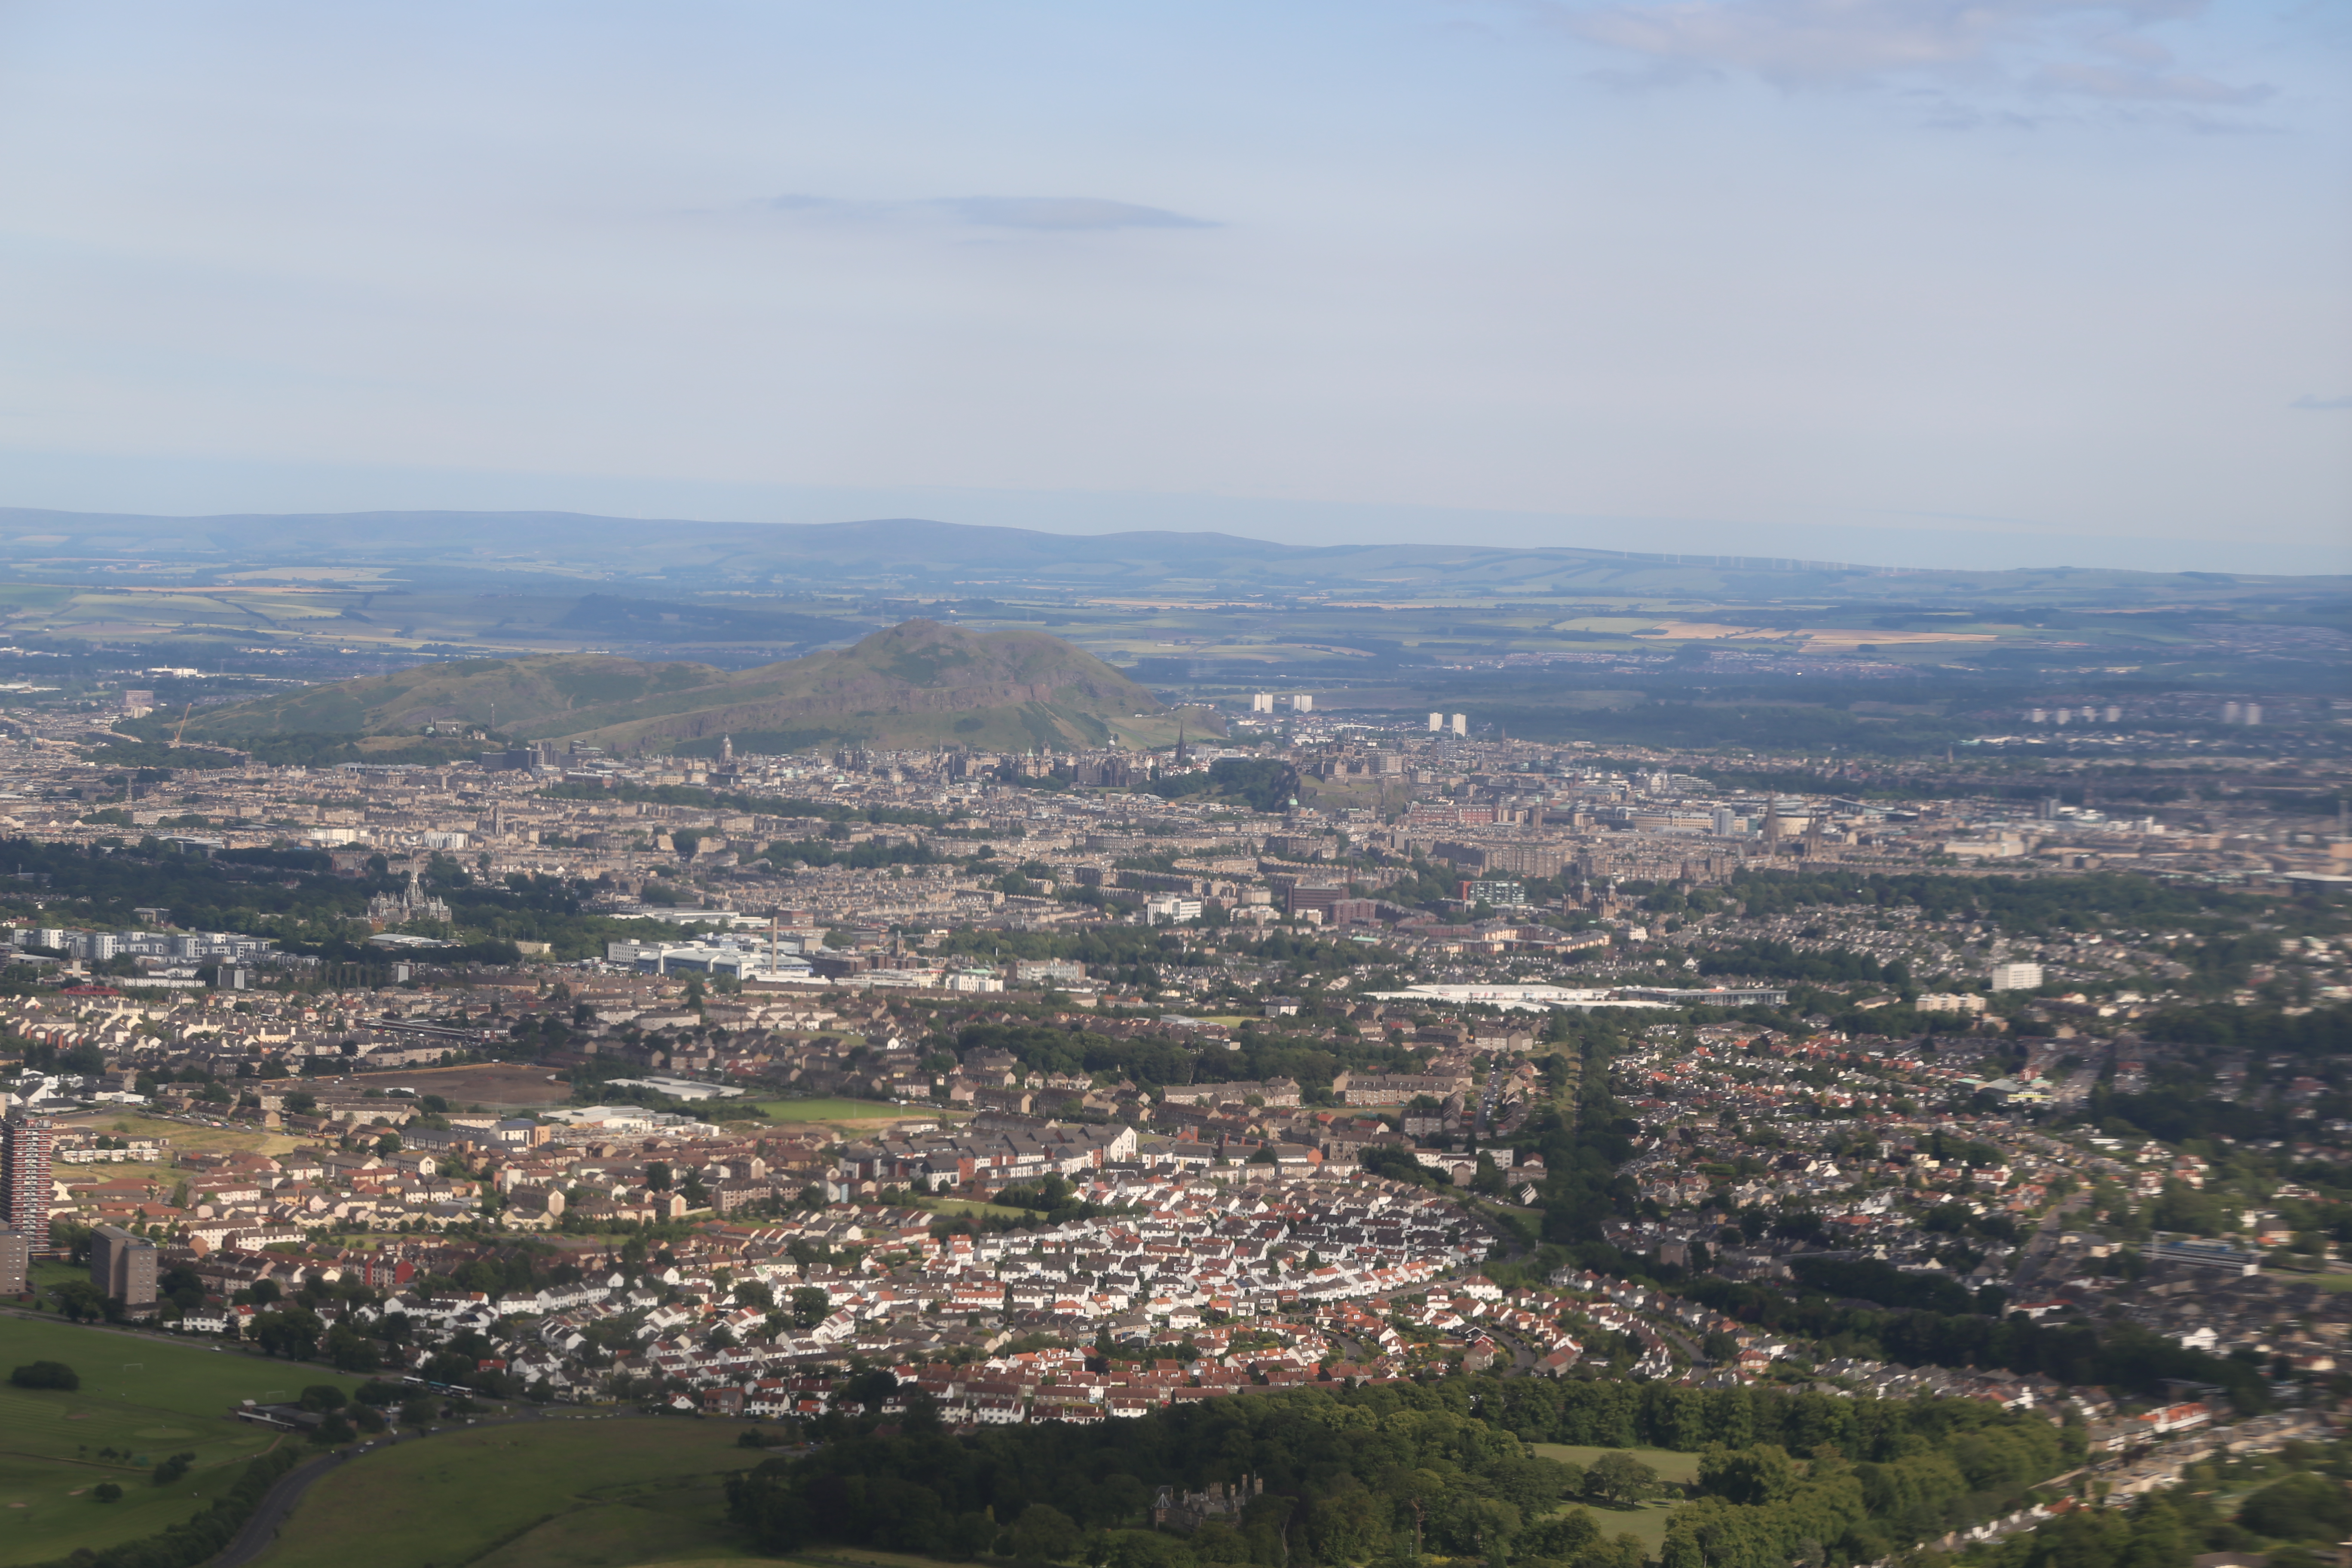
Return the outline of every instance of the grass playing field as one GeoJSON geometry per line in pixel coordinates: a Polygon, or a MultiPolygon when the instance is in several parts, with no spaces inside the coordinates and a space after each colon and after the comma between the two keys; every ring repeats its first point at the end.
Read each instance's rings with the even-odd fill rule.
{"type": "MultiPolygon", "coordinates": [[[[949,1568],[940,1560],[860,1547],[825,1545],[807,1552],[758,1560],[793,1565],[796,1568],[843,1568],[844,1564],[860,1565],[864,1568],[949,1568]]],[[[632,1563],[629,1568],[708,1568],[709,1564],[740,1562],[742,1556],[700,1556],[632,1563]]]]}
{"type": "Polygon", "coordinates": [[[1646,1555],[1654,1561],[1660,1555],[1666,1527],[1672,1513],[1686,1503],[1653,1501],[1639,1504],[1630,1509],[1589,1505],[1605,1540],[1629,1533],[1641,1542],[1646,1555]]]}
{"type": "MultiPolygon", "coordinates": [[[[60,1121],[59,1130],[83,1130],[109,1135],[162,1138],[169,1141],[172,1151],[202,1152],[250,1152],[274,1154],[299,1147],[302,1140],[281,1134],[231,1127],[210,1127],[173,1119],[131,1113],[101,1111],[60,1121]]],[[[94,1174],[110,1175],[135,1169],[144,1171],[157,1167],[100,1164],[86,1168],[94,1174]]],[[[60,1175],[76,1173],[72,1168],[60,1165],[57,1170],[60,1175]]]]}
{"type": "MultiPolygon", "coordinates": [[[[1589,1468],[1601,1455],[1621,1451],[1649,1466],[1664,1483],[1682,1484],[1696,1479],[1699,1458],[1697,1454],[1645,1447],[1613,1450],[1597,1447],[1538,1443],[1532,1446],[1537,1455],[1589,1468]]],[[[1681,1501],[1648,1501],[1628,1509],[1588,1504],[1605,1539],[1629,1533],[1641,1542],[1646,1553],[1654,1559],[1659,1554],[1669,1518],[1681,1501]]]]}
{"type": "Polygon", "coordinates": [[[925,1117],[933,1114],[929,1108],[835,1098],[800,1100],[777,1100],[755,1102],[771,1120],[781,1122],[811,1122],[868,1121],[925,1117]]]}
{"type": "Polygon", "coordinates": [[[571,1418],[450,1431],[360,1457],[317,1483],[260,1561],[263,1568],[349,1568],[361,1541],[369,1568],[416,1568],[461,1563],[479,1568],[617,1568],[629,1564],[739,1560],[749,1555],[724,1522],[723,1477],[759,1462],[761,1455],[735,1447],[739,1426],[677,1418],[571,1418]]]}
{"type": "Polygon", "coordinates": [[[926,1206],[935,1212],[951,1215],[969,1215],[992,1217],[1018,1218],[1031,1211],[977,1200],[939,1198],[927,1201],[926,1206]]]}
{"type": "Polygon", "coordinates": [[[235,1351],[12,1315],[0,1315],[0,1373],[38,1360],[60,1361],[78,1372],[82,1384],[73,1393],[24,1390],[0,1381],[0,1565],[35,1562],[154,1534],[196,1513],[236,1482],[247,1460],[278,1440],[276,1435],[227,1415],[242,1398],[295,1397],[310,1384],[353,1382],[321,1367],[279,1362],[235,1351]],[[152,1485],[152,1467],[181,1451],[197,1454],[196,1464],[179,1483],[165,1489],[152,1485]],[[124,1488],[121,1500],[100,1504],[88,1496],[91,1488],[110,1479],[124,1488]]]}
{"type": "Polygon", "coordinates": [[[1539,1443],[1532,1446],[1538,1456],[1589,1468],[1601,1455],[1620,1451],[1650,1467],[1663,1482],[1683,1485],[1697,1479],[1699,1454],[1645,1447],[1634,1447],[1619,1450],[1597,1447],[1539,1443]]]}

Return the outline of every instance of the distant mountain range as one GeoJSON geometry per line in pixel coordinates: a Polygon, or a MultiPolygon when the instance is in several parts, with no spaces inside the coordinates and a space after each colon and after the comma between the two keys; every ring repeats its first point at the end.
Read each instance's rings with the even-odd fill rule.
{"type": "MultiPolygon", "coordinates": [[[[1180,716],[1114,668],[1055,636],[1025,630],[976,633],[917,618],[867,637],[848,648],[736,672],[688,662],[651,663],[595,654],[436,662],[394,674],[311,687],[201,713],[188,727],[188,739],[236,744],[283,736],[415,736],[429,725],[491,725],[509,740],[584,742],[614,750],[715,753],[727,735],[742,750],[775,753],[835,742],[904,749],[951,743],[980,751],[1161,743],[1173,737],[1180,716]]],[[[1196,712],[1188,719],[1196,734],[1215,721],[1196,712]]]]}
{"type": "Polygon", "coordinates": [[[2352,580],[2069,568],[1978,572],[1919,571],[1773,558],[1675,555],[1579,548],[1530,549],[1437,544],[1298,547],[1213,532],[1137,531],[1079,536],[904,518],[807,525],[625,519],[550,512],[406,512],[160,517],[0,509],[0,570],[20,578],[100,582],[145,562],[172,569],[173,582],[257,568],[392,568],[406,579],[457,583],[625,581],[676,589],[784,592],[817,584],[929,593],[1041,586],[1096,593],[1158,591],[1244,595],[1353,592],[1381,597],[1427,594],[1676,595],[1735,600],[1817,595],[1839,599],[2126,605],[2224,602],[2238,595],[2340,597],[2352,580]]]}

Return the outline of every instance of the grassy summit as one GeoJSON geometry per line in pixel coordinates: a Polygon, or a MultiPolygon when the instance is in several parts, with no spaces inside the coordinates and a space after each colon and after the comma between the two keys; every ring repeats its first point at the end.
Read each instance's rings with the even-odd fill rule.
{"type": "Polygon", "coordinates": [[[379,737],[419,734],[427,724],[489,724],[512,740],[581,740],[614,749],[713,752],[725,734],[744,750],[772,752],[838,741],[901,748],[955,743],[976,749],[1058,749],[1157,740],[1174,724],[1154,695],[1096,657],[1042,631],[974,633],[918,618],[874,634],[850,647],[736,672],[687,661],[653,663],[593,654],[455,661],[295,691],[203,713],[189,726],[188,739],[236,744],[287,734],[379,737]]]}

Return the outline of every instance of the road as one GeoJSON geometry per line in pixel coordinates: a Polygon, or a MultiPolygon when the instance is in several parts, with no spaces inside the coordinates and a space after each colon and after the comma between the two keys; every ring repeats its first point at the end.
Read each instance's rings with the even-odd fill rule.
{"type": "Polygon", "coordinates": [[[2028,1292],[2042,1289],[2040,1275],[2060,1247],[2059,1236],[2065,1230],[2069,1215],[2084,1208],[2087,1201],[2073,1196],[2054,1206],[2042,1219],[2022,1250],[2010,1278],[2009,1289],[2012,1300],[2023,1300],[2028,1292]]]}
{"type": "MultiPolygon", "coordinates": [[[[273,1543],[284,1522],[309,1490],[318,1480],[367,1452],[402,1443],[429,1440],[429,1432],[383,1438],[363,1448],[349,1448],[300,1465],[278,1479],[229,1544],[205,1566],[208,1568],[239,1568],[256,1559],[273,1543]]],[[[634,1417],[635,1412],[614,1412],[604,1417],[551,1415],[535,1408],[503,1419],[472,1423],[472,1429],[543,1421],[634,1417]]],[[[440,1429],[448,1432],[468,1429],[452,1425],[440,1429]]]]}
{"type": "Polygon", "coordinates": [[[1475,1131],[1482,1135],[1491,1133],[1494,1126],[1494,1106],[1506,1079],[1501,1072],[1490,1069],[1473,1124],[1475,1131]]]}
{"type": "MultiPolygon", "coordinates": [[[[369,1450],[348,1448],[300,1465],[279,1479],[228,1546],[208,1564],[206,1568],[236,1568],[256,1558],[274,1539],[282,1523],[310,1488],[326,1474],[369,1450]]],[[[547,1420],[616,1418],[636,1413],[614,1411],[600,1416],[563,1414],[531,1406],[505,1418],[476,1421],[473,1426],[483,1427],[547,1420]]],[[[88,1323],[77,1325],[88,1332],[107,1334],[136,1342],[153,1343],[159,1341],[186,1346],[185,1339],[127,1326],[88,1323]]],[[[68,1322],[58,1315],[5,1307],[0,1313],[53,1323],[68,1322]]],[[[424,1440],[429,1434],[421,1433],[379,1438],[367,1447],[371,1450],[400,1443],[424,1440]]],[[[247,1345],[214,1345],[212,1349],[268,1360],[247,1345]]],[[[280,1363],[297,1369],[309,1363],[280,1363]]],[[[462,1429],[455,1425],[440,1428],[448,1431],[462,1429]]]]}
{"type": "Polygon", "coordinates": [[[331,1471],[348,1462],[352,1455],[347,1450],[305,1463],[281,1477],[264,1496],[258,1506],[224,1551],[213,1559],[209,1568],[234,1568],[250,1562],[274,1542],[279,1527],[310,1486],[331,1471]]]}

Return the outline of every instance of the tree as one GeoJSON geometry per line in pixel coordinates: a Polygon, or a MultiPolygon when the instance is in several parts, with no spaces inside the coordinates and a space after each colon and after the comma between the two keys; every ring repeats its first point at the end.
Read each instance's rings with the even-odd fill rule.
{"type": "Polygon", "coordinates": [[[1650,1495],[1659,1480],[1655,1470],[1620,1449],[1601,1455],[1587,1470],[1587,1484],[1593,1493],[1609,1501],[1624,1507],[1650,1495]]]}
{"type": "Polygon", "coordinates": [[[859,1405],[868,1414],[878,1412],[882,1405],[898,1387],[898,1378],[887,1368],[873,1368],[856,1373],[845,1382],[842,1389],[843,1400],[859,1405]]]}
{"type": "Polygon", "coordinates": [[[1601,1530],[1590,1510],[1577,1506],[1537,1523],[1521,1535],[1516,1544],[1522,1554],[1559,1561],[1573,1561],[1601,1542],[1601,1530]]]}
{"type": "Polygon", "coordinates": [[[105,1316],[107,1300],[87,1280],[71,1280],[56,1288],[53,1292],[64,1315],[75,1321],[93,1321],[105,1316]]]}
{"type": "Polygon", "coordinates": [[[647,1166],[646,1173],[646,1185],[656,1192],[667,1192],[673,1184],[674,1175],[673,1170],[667,1163],[656,1161],[647,1166]]]}
{"type": "MultiPolygon", "coordinates": [[[[2188,1568],[2193,1548],[2189,1543],[2179,1518],[2170,1502],[2160,1495],[2151,1495],[2135,1513],[2130,1541],[2117,1568],[2188,1568]]],[[[2342,1496],[2340,1489],[2336,1489],[2340,1501],[2342,1496]]]]}
{"type": "Polygon", "coordinates": [[[793,1325],[803,1329],[815,1327],[830,1315],[832,1309],[828,1293],[819,1287],[801,1287],[793,1291],[789,1300],[793,1325]]]}
{"type": "Polygon", "coordinates": [[[299,1398],[299,1406],[305,1410],[322,1413],[339,1410],[349,1403],[349,1396],[341,1387],[332,1384],[317,1384],[305,1387],[299,1398]]]}
{"type": "Polygon", "coordinates": [[[1314,1500],[1307,1518],[1307,1531],[1318,1559],[1327,1563],[1347,1563],[1370,1560],[1381,1554],[1388,1535],[1383,1512],[1373,1494],[1360,1487],[1349,1487],[1314,1500]]]}
{"type": "Polygon", "coordinates": [[[735,1286],[732,1294],[734,1300],[738,1304],[763,1310],[772,1310],[775,1305],[772,1290],[766,1283],[757,1280],[746,1280],[735,1286]]]}
{"type": "Polygon", "coordinates": [[[1079,1527],[1069,1516],[1049,1504],[1033,1501],[1023,1511],[1009,1531],[1017,1555],[1048,1561],[1065,1560],[1076,1554],[1083,1538],[1079,1527]]]}
{"type": "MultiPolygon", "coordinates": [[[[205,1289],[202,1277],[185,1266],[176,1266],[164,1272],[158,1281],[159,1294],[184,1311],[193,1310],[203,1304],[205,1289]]],[[[175,1205],[184,1207],[184,1201],[175,1199],[175,1205]]]]}
{"type": "Polygon", "coordinates": [[[327,1332],[324,1348],[329,1358],[338,1370],[353,1373],[373,1373],[382,1365],[381,1353],[375,1342],[361,1334],[346,1323],[339,1322],[327,1332]]]}
{"type": "Polygon", "coordinates": [[[1759,1445],[1738,1450],[1710,1448],[1701,1459],[1698,1480],[1701,1492],[1746,1506],[1767,1505],[1783,1500],[1797,1489],[1797,1472],[1787,1453],[1774,1445],[1759,1445]]]}
{"type": "Polygon", "coordinates": [[[2261,1534],[2281,1540],[2313,1540],[2335,1542],[2352,1530],[2352,1502],[2339,1487],[2316,1475],[2305,1472],[2291,1475],[2249,1496],[2238,1515],[2238,1523],[2261,1534]]]}
{"type": "Polygon", "coordinates": [[[23,1388],[74,1391],[79,1387],[79,1377],[68,1364],[54,1361],[37,1361],[14,1369],[9,1379],[12,1385],[23,1388]]]}
{"type": "Polygon", "coordinates": [[[273,1357],[282,1356],[293,1359],[307,1359],[317,1348],[325,1325],[316,1315],[299,1306],[290,1304],[273,1310],[257,1313],[251,1323],[252,1338],[273,1357]]]}

